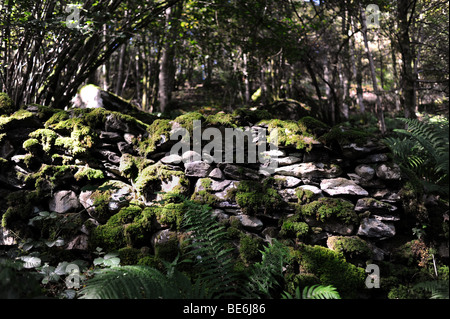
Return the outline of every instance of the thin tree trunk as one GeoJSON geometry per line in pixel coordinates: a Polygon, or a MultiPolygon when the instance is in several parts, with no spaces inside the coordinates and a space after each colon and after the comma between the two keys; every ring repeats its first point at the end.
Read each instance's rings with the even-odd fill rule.
{"type": "Polygon", "coordinates": [[[384,118],[384,114],[382,109],[380,93],[377,82],[375,67],[372,54],[369,47],[367,33],[366,16],[361,4],[360,5],[360,13],[361,17],[362,31],[366,53],[369,61],[369,66],[372,79],[374,93],[376,94],[376,98],[375,111],[378,121],[379,128],[382,134],[386,133],[386,128],[384,118]]]}

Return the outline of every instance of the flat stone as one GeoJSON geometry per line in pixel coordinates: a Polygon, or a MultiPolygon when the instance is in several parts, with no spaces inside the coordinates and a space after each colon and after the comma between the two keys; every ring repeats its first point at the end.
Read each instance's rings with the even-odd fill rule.
{"type": "Polygon", "coordinates": [[[309,162],[307,163],[303,163],[280,167],[275,169],[275,173],[282,175],[298,177],[299,178],[333,178],[337,177],[342,174],[342,170],[339,166],[313,162],[309,162]]]}
{"type": "Polygon", "coordinates": [[[190,150],[182,154],[182,160],[184,163],[188,163],[200,161],[202,160],[202,158],[200,154],[194,151],[190,150]]]}
{"type": "Polygon", "coordinates": [[[367,217],[362,220],[358,230],[357,235],[378,238],[388,237],[392,237],[396,234],[395,227],[392,222],[385,222],[378,219],[374,217],[367,217]]]}
{"type": "Polygon", "coordinates": [[[173,154],[166,156],[161,159],[160,161],[164,164],[168,164],[170,165],[177,164],[181,163],[182,159],[182,157],[176,154],[173,154]]]}
{"type": "Polygon", "coordinates": [[[331,196],[342,195],[351,195],[364,196],[368,196],[368,192],[354,182],[348,179],[342,178],[336,178],[334,179],[327,179],[323,180],[320,184],[320,188],[326,193],[331,196]]]}
{"type": "Polygon", "coordinates": [[[291,188],[292,189],[284,189],[278,190],[279,195],[283,198],[284,201],[295,202],[299,201],[298,200],[298,198],[296,195],[296,190],[291,188]]]}
{"type": "Polygon", "coordinates": [[[379,154],[372,154],[362,159],[357,160],[358,163],[375,163],[384,162],[388,161],[388,157],[387,154],[383,153],[379,154]]]}
{"type": "Polygon", "coordinates": [[[369,211],[373,213],[384,213],[393,212],[397,210],[397,207],[391,204],[380,201],[373,198],[367,197],[363,198],[361,198],[356,202],[355,209],[356,212],[360,212],[369,211]]]}
{"type": "Polygon", "coordinates": [[[278,180],[278,182],[282,187],[291,188],[292,188],[297,186],[302,182],[301,179],[291,176],[274,175],[274,179],[278,180]]]}
{"type": "Polygon", "coordinates": [[[204,177],[208,176],[209,170],[210,172],[211,165],[205,162],[199,161],[194,161],[192,162],[186,162],[185,165],[185,174],[186,176],[197,177],[204,177]]]}
{"type": "Polygon", "coordinates": [[[66,190],[62,190],[64,191],[59,191],[55,193],[49,202],[49,209],[54,212],[61,213],[66,213],[75,211],[80,207],[80,203],[75,192],[66,190]]]}
{"type": "Polygon", "coordinates": [[[252,216],[244,215],[239,215],[238,217],[243,227],[244,227],[250,230],[260,231],[263,227],[264,226],[262,221],[256,217],[252,216]]]}
{"type": "Polygon", "coordinates": [[[280,166],[285,166],[290,165],[301,162],[301,158],[293,156],[286,156],[288,157],[284,157],[273,159],[271,160],[273,160],[280,166]]]}

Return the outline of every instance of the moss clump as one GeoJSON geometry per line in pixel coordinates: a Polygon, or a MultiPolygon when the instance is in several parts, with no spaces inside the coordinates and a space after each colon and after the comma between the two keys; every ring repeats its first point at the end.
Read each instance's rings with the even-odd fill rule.
{"type": "Polygon", "coordinates": [[[215,126],[223,126],[231,128],[235,128],[238,126],[234,123],[234,119],[232,114],[225,113],[221,112],[218,113],[210,115],[206,118],[206,122],[208,125],[215,126]]]}
{"type": "Polygon", "coordinates": [[[55,131],[63,135],[58,137],[55,141],[55,146],[61,147],[69,154],[74,156],[87,155],[88,149],[92,148],[96,137],[96,133],[88,126],[87,126],[82,118],[70,118],[70,119],[48,126],[55,131]],[[70,134],[70,137],[64,135],[67,135],[70,134]]]}
{"type": "Polygon", "coordinates": [[[340,145],[347,145],[353,143],[359,145],[363,145],[372,134],[355,128],[347,127],[343,124],[339,124],[331,128],[329,132],[323,135],[318,139],[325,144],[330,144],[336,141],[340,145]]]}
{"type": "Polygon", "coordinates": [[[297,188],[295,193],[298,199],[298,203],[302,205],[309,203],[313,201],[315,195],[312,191],[307,189],[297,188]]]}
{"type": "Polygon", "coordinates": [[[33,207],[39,203],[40,197],[36,191],[26,191],[22,190],[9,194],[6,198],[6,202],[8,207],[5,213],[3,214],[1,222],[1,226],[5,228],[9,229],[13,231],[19,236],[25,238],[30,235],[32,235],[28,223],[29,219],[32,217],[33,211],[33,207]]]}
{"type": "Polygon", "coordinates": [[[85,166],[82,167],[81,166],[77,172],[76,172],[74,176],[75,180],[79,181],[84,180],[91,181],[98,180],[102,180],[106,177],[105,176],[102,170],[95,169],[85,166]]]}
{"type": "Polygon", "coordinates": [[[24,181],[28,184],[34,184],[35,189],[39,195],[44,197],[48,196],[53,190],[58,188],[63,185],[68,184],[72,184],[73,180],[73,173],[76,167],[71,165],[51,165],[43,164],[37,172],[27,177],[24,181]]]}
{"type": "Polygon", "coordinates": [[[291,146],[297,149],[303,149],[307,151],[311,151],[312,145],[315,141],[312,135],[306,131],[306,128],[294,121],[274,119],[270,120],[263,120],[256,125],[264,126],[264,125],[268,127],[269,136],[267,141],[273,143],[278,141],[278,145],[283,146],[291,146]],[[276,137],[277,135],[277,140],[275,141],[274,133],[276,137]]]}
{"type": "Polygon", "coordinates": [[[52,115],[45,123],[44,126],[47,128],[51,126],[67,120],[71,117],[70,116],[68,112],[61,110],[52,115]]]}
{"type": "Polygon", "coordinates": [[[24,142],[22,146],[24,149],[32,153],[34,153],[38,150],[40,149],[40,144],[38,140],[34,138],[31,138],[25,141],[24,142]]]}
{"type": "Polygon", "coordinates": [[[170,135],[172,128],[172,124],[170,120],[164,119],[158,119],[153,122],[147,129],[149,136],[145,139],[139,143],[138,148],[139,155],[143,157],[147,157],[151,153],[156,150],[156,148],[162,140],[166,141],[170,139],[170,135]]]}
{"type": "Polygon", "coordinates": [[[356,236],[333,236],[328,238],[328,242],[327,243],[330,249],[341,253],[345,256],[347,260],[358,260],[365,261],[371,259],[372,253],[366,241],[356,236]]]}
{"type": "Polygon", "coordinates": [[[173,189],[172,193],[182,194],[186,192],[188,189],[189,182],[182,171],[178,171],[172,170],[167,166],[158,162],[157,164],[151,165],[143,169],[138,176],[135,181],[135,187],[139,194],[144,196],[148,198],[153,197],[155,193],[160,191],[162,181],[167,180],[172,180],[173,176],[180,178],[178,186],[173,189]]]}
{"type": "MultiPolygon", "coordinates": [[[[43,150],[48,154],[49,154],[55,142],[58,137],[57,133],[52,130],[48,129],[39,129],[29,134],[30,137],[39,140],[43,150]]],[[[25,144],[24,147],[25,149],[25,144]]]]}
{"type": "Polygon", "coordinates": [[[8,115],[14,112],[15,106],[14,108],[14,103],[10,97],[9,98],[8,94],[1,92],[0,95],[0,115],[8,115]]]}
{"type": "Polygon", "coordinates": [[[257,261],[260,260],[261,256],[260,250],[262,250],[263,240],[243,233],[241,233],[239,244],[239,254],[241,259],[248,265],[257,261]]]}
{"type": "Polygon", "coordinates": [[[302,127],[304,131],[305,131],[314,135],[315,136],[319,136],[326,132],[326,131],[330,129],[330,127],[326,124],[321,121],[310,116],[305,116],[298,121],[298,125],[302,127]]]}
{"type": "Polygon", "coordinates": [[[22,109],[17,111],[10,116],[9,117],[1,116],[0,117],[0,131],[6,131],[13,128],[16,129],[20,127],[26,126],[31,127],[36,127],[39,125],[36,120],[33,113],[30,112],[22,109]]]}
{"type": "Polygon", "coordinates": [[[116,250],[125,247],[140,247],[149,242],[152,231],[152,227],[155,215],[153,210],[147,208],[143,209],[139,206],[132,205],[124,207],[116,214],[110,217],[110,219],[105,224],[93,229],[90,241],[91,247],[101,247],[110,250],[116,250]]]}
{"type": "Polygon", "coordinates": [[[321,246],[312,246],[303,244],[299,244],[298,248],[292,252],[292,257],[300,265],[300,273],[307,273],[315,275],[319,280],[321,285],[333,285],[338,291],[342,298],[355,298],[364,287],[365,278],[366,278],[365,270],[347,262],[342,254],[321,246]]]}
{"type": "Polygon", "coordinates": [[[340,221],[346,224],[352,224],[357,222],[358,218],[357,214],[353,211],[354,206],[353,204],[343,199],[335,198],[324,197],[319,199],[308,204],[302,205],[298,205],[297,207],[300,213],[304,216],[308,216],[312,217],[318,221],[322,222],[326,222],[331,220],[335,220],[340,221]]]}
{"type": "Polygon", "coordinates": [[[152,164],[154,164],[154,161],[144,158],[131,155],[131,154],[126,153],[121,156],[119,167],[119,170],[124,177],[135,180],[139,174],[143,169],[152,164]]]}
{"type": "Polygon", "coordinates": [[[310,229],[309,225],[304,222],[300,221],[299,220],[299,215],[295,215],[283,221],[281,228],[280,235],[284,237],[292,237],[302,239],[300,238],[305,238],[308,234],[310,230],[310,229]]]}
{"type": "Polygon", "coordinates": [[[185,206],[184,203],[168,203],[163,206],[156,209],[155,212],[157,220],[160,224],[169,226],[172,229],[177,231],[181,230],[182,223],[185,210],[185,206]]]}
{"type": "Polygon", "coordinates": [[[246,214],[250,214],[251,215],[257,213],[258,209],[262,208],[266,214],[282,210],[285,204],[282,198],[273,187],[275,182],[273,178],[267,178],[262,184],[254,181],[246,180],[240,181],[234,196],[236,203],[240,206],[242,211],[246,214]]]}
{"type": "Polygon", "coordinates": [[[216,205],[219,201],[219,198],[213,194],[206,190],[199,190],[201,191],[194,192],[191,197],[191,200],[197,203],[212,206],[216,205]]]}
{"type": "Polygon", "coordinates": [[[195,112],[189,112],[187,113],[179,116],[174,119],[174,123],[175,122],[179,124],[188,131],[191,136],[193,132],[193,121],[198,120],[202,121],[202,123],[205,119],[204,117],[201,113],[195,112]]]}

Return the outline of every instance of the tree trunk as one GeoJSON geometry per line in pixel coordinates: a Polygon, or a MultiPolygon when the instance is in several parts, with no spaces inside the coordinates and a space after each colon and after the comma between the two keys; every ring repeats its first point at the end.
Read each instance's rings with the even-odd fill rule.
{"type": "Polygon", "coordinates": [[[384,119],[384,115],[382,107],[381,102],[380,92],[378,87],[374,63],[372,54],[369,47],[367,33],[366,16],[361,4],[360,5],[360,13],[361,17],[362,31],[361,29],[363,35],[365,48],[369,62],[369,66],[372,79],[374,93],[376,94],[375,113],[378,119],[379,128],[382,134],[386,133],[386,128],[384,119]]]}
{"type": "Polygon", "coordinates": [[[404,111],[404,116],[407,118],[416,118],[415,111],[415,81],[412,67],[413,59],[413,53],[412,51],[409,33],[409,28],[414,11],[416,0],[398,0],[397,4],[399,29],[398,38],[399,50],[402,57],[402,63],[400,85],[401,92],[400,101],[404,111]],[[413,7],[410,13],[410,17],[408,20],[408,11],[409,7],[413,7]]]}

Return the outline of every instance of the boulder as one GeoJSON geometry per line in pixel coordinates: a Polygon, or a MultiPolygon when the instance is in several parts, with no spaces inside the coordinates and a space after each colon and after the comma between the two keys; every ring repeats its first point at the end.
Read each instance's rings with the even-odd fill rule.
{"type": "Polygon", "coordinates": [[[372,179],[375,175],[375,171],[371,166],[363,164],[359,165],[355,168],[355,173],[365,180],[367,181],[372,179]]]}
{"type": "Polygon", "coordinates": [[[368,196],[368,192],[354,182],[348,179],[342,178],[335,178],[333,179],[327,179],[323,180],[320,184],[320,188],[326,193],[331,196],[342,195],[351,195],[364,196],[368,196]]]}
{"type": "Polygon", "coordinates": [[[186,176],[195,177],[206,177],[210,171],[211,165],[205,162],[201,161],[194,161],[192,162],[186,162],[185,165],[185,174],[186,176]]]}
{"type": "Polygon", "coordinates": [[[239,219],[243,227],[249,230],[255,231],[259,231],[262,230],[263,226],[264,226],[262,221],[256,217],[242,214],[237,216],[239,219]]]}
{"type": "Polygon", "coordinates": [[[337,177],[342,174],[342,170],[339,166],[313,162],[309,162],[307,163],[303,163],[286,166],[280,167],[275,169],[275,173],[281,175],[298,177],[299,178],[333,178],[337,177]]]}
{"type": "Polygon", "coordinates": [[[380,178],[384,180],[400,180],[401,178],[401,170],[399,166],[397,164],[393,163],[383,163],[378,166],[376,170],[376,175],[380,178]]]}
{"type": "Polygon", "coordinates": [[[358,230],[357,235],[362,236],[372,237],[379,238],[388,237],[392,237],[396,234],[395,227],[392,222],[387,221],[383,221],[372,216],[371,217],[367,217],[362,220],[358,230]]]}
{"type": "Polygon", "coordinates": [[[49,202],[49,210],[54,212],[63,213],[73,212],[80,208],[81,205],[75,192],[67,190],[55,192],[49,202]]]}
{"type": "Polygon", "coordinates": [[[218,168],[214,168],[209,174],[208,176],[215,179],[224,179],[225,177],[222,171],[218,168]]]}

